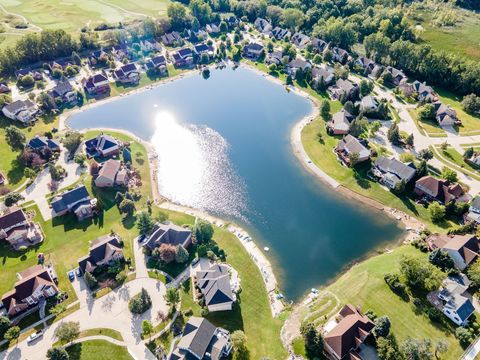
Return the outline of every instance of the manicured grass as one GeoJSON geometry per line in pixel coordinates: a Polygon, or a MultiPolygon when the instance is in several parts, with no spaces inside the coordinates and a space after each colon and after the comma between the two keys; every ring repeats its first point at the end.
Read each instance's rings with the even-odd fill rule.
{"type": "Polygon", "coordinates": [[[297,337],[299,338],[295,338],[292,342],[292,345],[293,351],[295,355],[302,356],[305,358],[306,358],[306,354],[305,343],[302,337],[297,337]]]}
{"type": "MultiPolygon", "coordinates": [[[[224,249],[227,255],[226,261],[237,270],[240,278],[242,291],[239,295],[239,302],[232,311],[210,313],[205,317],[216,325],[231,331],[239,329],[245,332],[251,359],[259,359],[264,357],[272,359],[282,359],[286,357],[286,353],[280,341],[280,330],[284,320],[272,318],[269,302],[264,283],[259,270],[237,238],[225,229],[215,227],[214,239],[218,244],[220,248],[224,249]]],[[[193,301],[190,280],[181,287],[182,303],[182,310],[192,309],[194,315],[200,316],[201,307],[193,301]]],[[[169,219],[175,221],[179,214],[168,210],[169,219]]],[[[187,222],[193,225],[193,217],[187,222]]],[[[179,218],[186,220],[183,214],[179,218]]]]}
{"type": "Polygon", "coordinates": [[[479,181],[480,181],[480,175],[478,174],[478,170],[473,169],[473,170],[468,169],[464,166],[456,165],[458,163],[453,159],[452,155],[455,156],[455,154],[451,153],[444,152],[437,147],[430,146],[430,148],[437,159],[443,163],[448,167],[461,172],[462,173],[479,181]]]}
{"type": "Polygon", "coordinates": [[[162,273],[155,271],[148,271],[148,274],[150,278],[153,278],[160,281],[164,283],[167,283],[166,277],[162,273]]]}
{"type": "Polygon", "coordinates": [[[379,316],[386,315],[390,318],[392,325],[391,331],[400,343],[408,337],[417,338],[430,338],[434,344],[437,340],[444,339],[450,344],[445,359],[458,359],[463,351],[454,335],[454,326],[446,327],[432,323],[425,313],[416,311],[411,299],[408,303],[391,291],[383,278],[386,273],[395,272],[398,268],[398,262],[403,255],[423,257],[427,256],[411,246],[406,245],[395,249],[393,253],[376,256],[354,266],[326,289],[337,295],[342,304],[350,303],[361,307],[364,312],[371,309],[379,316]]]}
{"type": "Polygon", "coordinates": [[[411,199],[405,196],[400,197],[385,189],[376,182],[367,178],[361,168],[356,173],[351,169],[341,165],[333,151],[338,142],[339,138],[330,136],[326,133],[325,122],[319,118],[306,125],[302,132],[302,143],[308,155],[316,165],[341,184],[347,188],[355,192],[375,200],[387,206],[401,210],[410,215],[422,219],[431,230],[444,232],[454,224],[450,222],[445,222],[440,225],[431,223],[428,210],[422,206],[417,204],[411,199]],[[319,141],[318,134],[321,134],[322,142],[319,141]]]}
{"type": "Polygon", "coordinates": [[[435,90],[439,96],[440,101],[445,104],[448,105],[457,112],[457,117],[462,121],[462,125],[457,128],[461,135],[467,135],[469,134],[476,135],[480,134],[480,117],[469,114],[464,111],[462,107],[461,102],[463,98],[452,93],[446,90],[440,89],[435,89],[435,90]]]}
{"type": "Polygon", "coordinates": [[[418,119],[418,109],[408,109],[408,111],[410,115],[414,121],[417,127],[422,134],[434,137],[446,137],[447,135],[444,131],[438,124],[438,123],[431,121],[422,121],[418,119]]]}
{"type": "MultiPolygon", "coordinates": [[[[88,329],[80,332],[78,338],[81,338],[93,336],[106,336],[114,339],[119,341],[123,341],[123,337],[122,337],[121,333],[115,330],[106,328],[94,328],[92,329],[88,329]]],[[[62,341],[58,341],[54,343],[52,347],[61,346],[66,344],[61,342],[62,341]]]]}
{"type": "Polygon", "coordinates": [[[455,149],[449,146],[446,150],[442,150],[437,147],[437,148],[448,160],[452,161],[462,168],[464,168],[470,171],[475,173],[479,171],[479,167],[472,163],[470,163],[466,162],[461,154],[455,149]]]}
{"type": "Polygon", "coordinates": [[[67,351],[71,360],[107,360],[111,359],[120,360],[132,360],[132,357],[130,356],[126,347],[115,345],[107,341],[101,340],[92,340],[76,344],[70,346],[66,348],[67,351]]]}

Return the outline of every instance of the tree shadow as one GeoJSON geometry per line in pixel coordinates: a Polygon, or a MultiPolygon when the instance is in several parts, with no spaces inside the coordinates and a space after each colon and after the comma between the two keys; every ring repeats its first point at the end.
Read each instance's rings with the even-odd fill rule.
{"type": "Polygon", "coordinates": [[[66,350],[69,355],[69,359],[72,360],[81,360],[82,356],[82,343],[76,343],[78,344],[74,344],[67,347],[66,350]]]}

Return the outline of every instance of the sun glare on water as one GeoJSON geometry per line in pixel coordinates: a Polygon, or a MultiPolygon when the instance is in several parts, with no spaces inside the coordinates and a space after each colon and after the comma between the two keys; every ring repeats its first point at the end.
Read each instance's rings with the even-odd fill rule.
{"type": "Polygon", "coordinates": [[[231,165],[228,155],[229,143],[217,132],[211,128],[181,124],[171,113],[163,112],[155,116],[155,131],[152,137],[151,141],[158,155],[158,177],[160,194],[173,201],[185,205],[229,216],[242,217],[242,213],[245,208],[245,187],[231,165]]]}

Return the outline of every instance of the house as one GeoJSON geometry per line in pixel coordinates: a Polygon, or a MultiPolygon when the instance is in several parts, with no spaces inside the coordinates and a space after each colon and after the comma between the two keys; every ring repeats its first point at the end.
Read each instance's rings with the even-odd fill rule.
{"type": "Polygon", "coordinates": [[[434,91],[432,87],[428,86],[427,86],[425,82],[422,83],[417,80],[415,80],[412,84],[413,91],[417,94],[417,98],[419,101],[430,102],[435,102],[439,99],[438,98],[434,91]]]}
{"type": "Polygon", "coordinates": [[[267,53],[265,61],[268,65],[269,64],[281,65],[283,60],[283,55],[282,51],[274,51],[270,53],[267,53]]]}
{"type": "Polygon", "coordinates": [[[86,92],[91,95],[105,94],[110,92],[110,86],[108,78],[104,75],[100,73],[91,76],[87,78],[82,80],[82,84],[86,92]]]}
{"type": "Polygon", "coordinates": [[[332,84],[335,80],[335,73],[333,68],[327,65],[322,65],[318,66],[314,66],[312,70],[312,83],[314,87],[318,87],[320,85],[324,86],[328,86],[332,84]]]}
{"type": "Polygon", "coordinates": [[[297,59],[290,61],[287,65],[287,73],[291,75],[294,79],[296,75],[298,70],[300,70],[303,72],[307,70],[307,69],[311,69],[312,67],[311,63],[302,59],[298,58],[297,59]]]}
{"type": "Polygon", "coordinates": [[[53,217],[61,216],[70,212],[75,214],[79,221],[92,217],[94,213],[96,205],[96,199],[91,199],[91,198],[85,186],[81,184],[81,186],[65,192],[62,194],[55,197],[51,203],[51,206],[53,210],[53,217]]]}
{"type": "Polygon", "coordinates": [[[445,204],[451,201],[455,201],[465,193],[459,184],[451,184],[447,181],[442,179],[437,179],[431,176],[424,176],[416,181],[414,191],[417,196],[424,197],[430,201],[434,200],[440,203],[445,204]]]}
{"type": "Polygon", "coordinates": [[[162,49],[161,45],[156,40],[150,39],[140,40],[140,47],[143,52],[161,51],[162,49]]]}
{"type": "Polygon", "coordinates": [[[284,29],[280,27],[275,27],[271,32],[272,36],[276,38],[278,40],[288,40],[290,39],[292,34],[291,33],[288,29],[284,29]]]}
{"type": "Polygon", "coordinates": [[[168,72],[166,60],[164,56],[163,55],[159,55],[147,60],[145,65],[147,69],[148,70],[152,69],[156,69],[161,75],[166,75],[168,72]]]}
{"type": "Polygon", "coordinates": [[[231,354],[233,347],[230,341],[230,335],[228,331],[222,328],[217,328],[206,319],[198,317],[190,317],[184,328],[182,336],[169,358],[169,360],[186,360],[190,359],[209,360],[218,360],[227,358],[231,354]]]}
{"type": "Polygon", "coordinates": [[[174,65],[177,67],[191,66],[194,62],[192,49],[188,48],[183,48],[171,54],[173,61],[174,65]]]}
{"type": "Polygon", "coordinates": [[[399,85],[402,83],[407,81],[408,79],[407,77],[402,71],[391,66],[387,66],[385,70],[385,72],[391,73],[392,77],[393,84],[398,86],[399,85]]]}
{"type": "Polygon", "coordinates": [[[11,92],[11,90],[8,85],[7,83],[1,82],[0,83],[0,93],[2,94],[11,92]]]}
{"type": "Polygon", "coordinates": [[[479,240],[476,236],[471,234],[461,235],[448,235],[434,234],[429,236],[426,240],[430,250],[433,250],[439,248],[448,253],[453,260],[457,269],[463,270],[477,259],[480,249],[479,244],[479,240]]]}
{"type": "Polygon", "coordinates": [[[128,47],[125,45],[115,45],[114,47],[113,45],[110,51],[113,56],[119,61],[121,61],[125,58],[128,57],[128,47]]]}
{"type": "Polygon", "coordinates": [[[310,42],[310,37],[302,33],[298,32],[291,37],[290,41],[297,47],[301,49],[305,48],[310,42]]]}
{"type": "Polygon", "coordinates": [[[440,126],[450,126],[461,123],[458,119],[456,111],[449,106],[444,104],[440,102],[436,102],[432,105],[434,105],[436,113],[436,119],[440,126]]]}
{"type": "Polygon", "coordinates": [[[213,35],[221,33],[220,27],[219,24],[211,23],[206,25],[205,29],[208,34],[213,34],[213,35]]]}
{"type": "Polygon", "coordinates": [[[113,74],[114,80],[123,84],[137,84],[140,80],[140,73],[137,68],[135,64],[136,63],[129,63],[122,66],[118,69],[114,70],[113,74]]]}
{"type": "Polygon", "coordinates": [[[266,20],[262,18],[257,18],[254,23],[255,28],[261,33],[269,35],[272,30],[272,25],[266,20]]]}
{"type": "Polygon", "coordinates": [[[311,41],[311,43],[315,52],[322,54],[327,48],[328,47],[328,43],[321,39],[317,38],[313,38],[311,41]]]}
{"type": "Polygon", "coordinates": [[[22,247],[28,247],[42,242],[44,238],[40,225],[34,222],[26,215],[22,209],[10,208],[0,216],[0,240],[6,240],[15,250],[19,250],[22,247]]]}
{"type": "Polygon", "coordinates": [[[34,120],[37,113],[38,113],[39,109],[36,103],[35,103],[29,99],[24,100],[17,100],[4,106],[2,109],[3,114],[10,119],[19,121],[23,123],[28,123],[34,120]]]}
{"type": "Polygon", "coordinates": [[[382,74],[384,70],[384,68],[382,65],[376,64],[371,72],[368,76],[370,78],[374,80],[379,78],[382,74]]]}
{"type": "Polygon", "coordinates": [[[70,82],[67,80],[58,82],[49,92],[49,95],[52,96],[56,103],[65,104],[72,104],[76,103],[78,99],[77,94],[70,82]]]}
{"type": "Polygon", "coordinates": [[[473,200],[470,206],[468,214],[466,215],[466,219],[471,221],[475,221],[476,223],[480,223],[480,196],[476,196],[473,200]]]}
{"type": "Polygon", "coordinates": [[[118,160],[109,159],[101,165],[97,176],[94,181],[95,185],[98,187],[103,187],[126,186],[128,183],[128,173],[127,169],[123,167],[120,161],[118,160]]]}
{"type": "Polygon", "coordinates": [[[355,99],[358,95],[358,85],[351,82],[352,81],[342,79],[338,79],[335,84],[330,86],[327,90],[330,96],[334,100],[340,99],[343,97],[350,99],[355,99]]]}
{"type": "Polygon", "coordinates": [[[355,153],[359,155],[358,156],[357,163],[362,162],[368,160],[370,156],[370,152],[368,148],[363,145],[361,141],[349,134],[340,140],[335,150],[339,157],[346,165],[350,166],[351,163],[350,158],[351,154],[355,153]]]}
{"type": "Polygon", "coordinates": [[[374,327],[374,323],[366,316],[361,313],[359,309],[350,304],[346,304],[340,311],[336,317],[337,318],[335,326],[329,331],[324,334],[324,352],[327,359],[336,360],[357,360],[361,359],[360,352],[360,347],[370,335],[374,327]]]}
{"type": "Polygon", "coordinates": [[[350,123],[356,118],[344,109],[341,110],[333,115],[331,120],[327,124],[327,128],[329,132],[335,135],[348,134],[350,129],[350,123]]]}
{"type": "Polygon", "coordinates": [[[244,57],[254,60],[258,60],[264,54],[264,50],[263,46],[257,43],[250,43],[246,45],[245,45],[243,49],[243,53],[244,57]]]}
{"type": "Polygon", "coordinates": [[[205,43],[195,44],[194,49],[195,53],[200,57],[202,54],[206,54],[210,60],[214,55],[214,51],[213,47],[208,45],[205,43]]]}
{"type": "Polygon", "coordinates": [[[232,310],[233,303],[236,301],[236,297],[231,287],[229,269],[226,265],[215,264],[205,270],[201,270],[197,271],[195,276],[196,284],[203,296],[205,304],[210,312],[232,310]]]}
{"type": "Polygon", "coordinates": [[[405,164],[393,158],[390,159],[379,155],[372,169],[373,174],[380,179],[380,181],[384,184],[390,189],[395,189],[397,185],[402,182],[408,184],[414,177],[416,173],[416,170],[413,164],[405,164]]]}
{"type": "Polygon", "coordinates": [[[94,51],[88,55],[87,60],[90,66],[93,67],[97,66],[100,63],[105,64],[108,60],[108,54],[103,50],[98,50],[94,51]]]}
{"type": "Polygon", "coordinates": [[[83,274],[87,272],[91,273],[95,271],[97,268],[110,265],[116,261],[124,259],[121,242],[117,235],[106,235],[96,239],[91,242],[88,255],[79,259],[78,261],[79,269],[83,274]]]}
{"type": "Polygon", "coordinates": [[[352,59],[349,53],[346,50],[336,47],[331,48],[332,56],[333,61],[338,62],[342,64],[344,64],[352,59]]]}
{"type": "Polygon", "coordinates": [[[75,65],[71,60],[65,59],[59,59],[50,62],[49,65],[52,70],[54,69],[58,69],[63,70],[69,66],[71,66],[75,65]]]}
{"type": "Polygon", "coordinates": [[[8,317],[12,318],[21,313],[36,306],[40,307],[45,306],[45,300],[55,296],[59,293],[59,291],[55,282],[56,278],[53,268],[40,265],[35,265],[18,274],[18,280],[15,284],[13,289],[2,296],[1,301],[7,312],[8,317]]]}
{"type": "Polygon", "coordinates": [[[371,95],[367,95],[362,98],[357,104],[359,107],[360,112],[366,113],[368,114],[375,113],[378,109],[378,103],[376,99],[371,95]]]}
{"type": "Polygon", "coordinates": [[[192,234],[191,230],[178,226],[172,223],[167,224],[157,223],[154,227],[149,237],[145,240],[144,247],[153,250],[159,246],[164,243],[174,245],[181,245],[185,248],[189,247],[192,242],[192,234]]]}
{"type": "Polygon", "coordinates": [[[178,32],[174,31],[173,32],[165,34],[161,36],[161,42],[165,45],[169,46],[173,45],[177,43],[181,43],[182,42],[182,38],[178,32]]]}
{"type": "Polygon", "coordinates": [[[26,147],[38,153],[42,152],[46,149],[48,149],[53,152],[58,152],[61,150],[61,146],[59,142],[58,141],[54,139],[50,139],[44,136],[42,136],[36,135],[34,138],[30,139],[28,143],[27,142],[26,147]]]}
{"type": "Polygon", "coordinates": [[[120,141],[109,135],[101,133],[96,137],[85,141],[86,152],[89,157],[93,157],[100,156],[105,158],[113,156],[119,154],[121,148],[123,144],[120,141]]]}
{"type": "Polygon", "coordinates": [[[43,79],[43,77],[42,73],[36,70],[23,69],[19,69],[14,72],[16,78],[19,80],[25,76],[28,75],[32,76],[35,81],[39,81],[43,79]]]}
{"type": "Polygon", "coordinates": [[[465,275],[461,274],[457,276],[450,276],[443,281],[441,289],[438,293],[438,297],[442,302],[442,312],[452,321],[459,326],[463,326],[467,325],[468,319],[475,311],[471,298],[471,296],[467,291],[470,284],[469,280],[465,275]]]}
{"type": "Polygon", "coordinates": [[[236,16],[232,15],[225,19],[224,19],[229,27],[230,28],[234,28],[234,27],[239,25],[240,21],[236,16]]]}
{"type": "Polygon", "coordinates": [[[356,66],[362,69],[363,70],[363,74],[366,75],[370,74],[372,72],[376,65],[376,63],[372,60],[362,56],[359,56],[354,62],[354,66],[356,66]]]}

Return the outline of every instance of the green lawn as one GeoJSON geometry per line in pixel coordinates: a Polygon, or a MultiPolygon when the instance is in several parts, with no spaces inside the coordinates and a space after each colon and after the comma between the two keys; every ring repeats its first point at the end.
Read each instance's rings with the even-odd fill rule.
{"type": "Polygon", "coordinates": [[[438,146],[437,148],[443,155],[446,158],[450,161],[452,161],[462,168],[463,168],[474,173],[478,173],[479,169],[479,167],[472,163],[467,163],[464,159],[462,155],[455,149],[451,147],[449,147],[445,150],[441,150],[438,146]]]}
{"type": "Polygon", "coordinates": [[[454,225],[450,222],[446,222],[440,225],[431,223],[428,211],[422,206],[417,204],[411,199],[405,196],[401,197],[395,195],[391,192],[386,190],[376,182],[365,177],[362,171],[355,172],[351,169],[341,165],[332,150],[337,145],[339,138],[330,136],[326,133],[325,126],[325,122],[321,119],[317,119],[306,125],[302,132],[302,142],[306,152],[315,164],[329,175],[338,181],[342,185],[355,192],[368,197],[388,206],[401,210],[410,215],[422,219],[431,230],[444,232],[454,225]],[[319,141],[318,134],[322,135],[322,142],[319,141]]]}
{"type": "Polygon", "coordinates": [[[410,115],[414,121],[416,125],[419,130],[423,135],[427,135],[433,137],[447,137],[447,135],[443,129],[439,126],[437,122],[429,121],[422,121],[418,119],[418,109],[408,109],[408,111],[410,115]]]}
{"type": "Polygon", "coordinates": [[[391,254],[386,253],[369,259],[353,267],[326,289],[337,295],[342,304],[351,303],[361,307],[363,311],[372,310],[379,316],[386,315],[390,318],[392,325],[391,330],[400,342],[408,337],[417,338],[429,338],[434,342],[441,339],[448,341],[449,349],[445,359],[458,359],[463,351],[455,337],[453,326],[447,328],[432,323],[426,314],[416,312],[411,299],[408,303],[392,292],[383,279],[384,274],[395,271],[398,266],[398,262],[402,255],[427,256],[411,246],[403,246],[395,249],[391,254]]]}
{"type": "MultiPolygon", "coordinates": [[[[90,329],[82,331],[81,331],[79,336],[77,337],[80,338],[94,336],[106,336],[119,341],[123,341],[123,337],[122,337],[121,333],[115,330],[106,328],[92,328],[94,329],[90,329]]],[[[53,344],[53,347],[65,345],[66,344],[59,341],[58,341],[53,344]]]]}
{"type": "MultiPolygon", "coordinates": [[[[251,359],[269,358],[273,360],[286,358],[286,353],[280,341],[280,331],[283,321],[279,319],[273,319],[264,283],[259,270],[237,238],[225,229],[215,227],[214,239],[227,255],[227,261],[238,271],[241,282],[240,305],[236,305],[232,311],[210,313],[205,317],[216,325],[223,327],[230,331],[240,329],[245,332],[251,359]]],[[[182,310],[192,309],[194,315],[200,316],[201,307],[193,301],[190,282],[186,282],[181,288],[182,302],[182,310]]],[[[169,219],[181,223],[193,223],[193,218],[187,220],[183,214],[178,219],[178,213],[168,211],[169,219]]]]}
{"type": "Polygon", "coordinates": [[[462,125],[457,128],[461,135],[470,135],[468,134],[476,135],[480,134],[480,118],[467,113],[463,111],[462,107],[461,102],[463,98],[456,95],[446,90],[440,89],[435,89],[438,95],[441,102],[448,105],[457,112],[458,118],[462,121],[462,125]]]}
{"type": "Polygon", "coordinates": [[[107,341],[101,340],[91,340],[69,346],[66,349],[69,355],[70,360],[107,360],[111,359],[120,360],[132,360],[132,357],[130,356],[126,347],[115,345],[107,341]]]}

